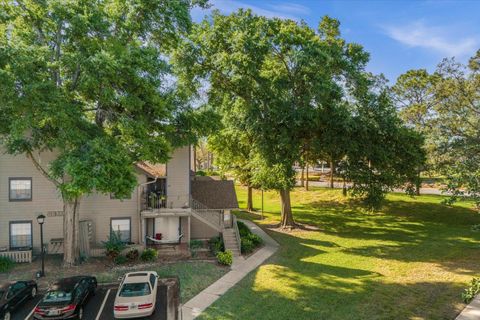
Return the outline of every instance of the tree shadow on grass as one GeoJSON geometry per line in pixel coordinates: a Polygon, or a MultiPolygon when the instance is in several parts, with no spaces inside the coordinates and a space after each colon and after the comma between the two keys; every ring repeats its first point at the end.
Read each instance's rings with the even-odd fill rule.
{"type": "Polygon", "coordinates": [[[480,258],[480,232],[471,231],[472,224],[480,223],[480,216],[473,210],[433,203],[412,202],[396,200],[397,201],[387,201],[381,212],[373,213],[366,211],[357,205],[346,204],[339,204],[335,207],[331,201],[316,201],[294,207],[294,216],[299,222],[315,225],[323,233],[344,238],[372,241],[378,241],[378,244],[343,249],[346,253],[385,259],[393,259],[408,262],[436,262],[449,270],[454,270],[468,274],[473,274],[478,271],[478,267],[473,263],[474,257],[480,258]]]}
{"type": "Polygon", "coordinates": [[[281,243],[286,245],[279,247],[279,252],[258,269],[254,271],[217,301],[200,319],[325,319],[332,320],[343,319],[452,319],[463,307],[459,295],[462,289],[457,283],[450,283],[443,281],[423,281],[411,283],[396,283],[376,272],[348,266],[341,266],[318,261],[311,261],[314,257],[324,254],[328,248],[336,247],[335,243],[300,238],[287,234],[269,231],[281,243]]]}

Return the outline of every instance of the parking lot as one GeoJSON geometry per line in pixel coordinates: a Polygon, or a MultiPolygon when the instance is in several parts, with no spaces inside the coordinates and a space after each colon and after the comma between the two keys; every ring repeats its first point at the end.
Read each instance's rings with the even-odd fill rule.
{"type": "MultiPolygon", "coordinates": [[[[84,308],[84,320],[113,320],[113,307],[114,301],[117,291],[117,287],[108,287],[98,286],[95,296],[91,297],[84,308]]],[[[152,316],[140,319],[148,320],[167,320],[167,308],[166,303],[167,291],[167,287],[161,284],[158,288],[156,302],[156,308],[154,313],[152,316]]],[[[31,300],[26,303],[12,315],[12,320],[28,320],[33,319],[33,310],[43,296],[39,295],[36,298],[31,300]]]]}

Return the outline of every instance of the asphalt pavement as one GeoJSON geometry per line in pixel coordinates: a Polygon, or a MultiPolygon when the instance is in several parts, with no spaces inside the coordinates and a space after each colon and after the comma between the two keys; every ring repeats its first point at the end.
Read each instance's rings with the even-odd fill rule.
{"type": "MultiPolygon", "coordinates": [[[[113,306],[118,287],[116,286],[99,286],[96,291],[95,295],[89,298],[89,300],[84,307],[84,320],[114,320],[113,313],[113,306]]],[[[167,320],[167,286],[163,285],[159,285],[157,292],[156,307],[154,314],[150,317],[138,318],[136,319],[151,320],[167,320]]],[[[12,314],[12,320],[29,320],[33,319],[33,311],[43,296],[38,294],[35,298],[28,301],[21,307],[12,314]]]]}

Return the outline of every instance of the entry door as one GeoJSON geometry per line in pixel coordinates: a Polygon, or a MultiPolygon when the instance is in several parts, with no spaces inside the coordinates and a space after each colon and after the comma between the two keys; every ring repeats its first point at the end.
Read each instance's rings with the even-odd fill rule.
{"type": "Polygon", "coordinates": [[[162,217],[160,218],[155,218],[155,233],[161,233],[162,235],[162,240],[177,241],[178,239],[179,234],[180,218],[178,217],[162,217]]]}

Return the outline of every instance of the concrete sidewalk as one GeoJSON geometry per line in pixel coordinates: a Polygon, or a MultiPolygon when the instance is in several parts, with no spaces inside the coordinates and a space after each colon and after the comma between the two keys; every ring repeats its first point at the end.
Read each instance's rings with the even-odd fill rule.
{"type": "Polygon", "coordinates": [[[480,319],[480,295],[478,295],[475,299],[471,301],[469,305],[467,305],[463,311],[457,316],[456,320],[476,320],[480,319]]]}
{"type": "Polygon", "coordinates": [[[234,258],[234,261],[230,271],[225,275],[183,305],[181,312],[182,312],[182,320],[189,320],[194,319],[199,315],[221,296],[247,275],[250,272],[258,267],[267,259],[275,253],[279,246],[278,243],[253,222],[245,220],[239,220],[246,224],[252,232],[260,236],[264,241],[264,246],[252,255],[245,259],[241,257],[234,258]]]}

